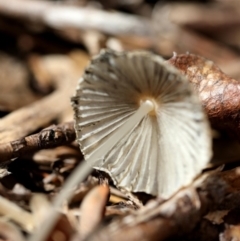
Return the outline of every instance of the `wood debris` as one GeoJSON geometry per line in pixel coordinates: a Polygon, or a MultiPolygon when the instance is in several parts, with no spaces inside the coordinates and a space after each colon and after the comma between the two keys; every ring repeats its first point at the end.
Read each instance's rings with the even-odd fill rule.
{"type": "Polygon", "coordinates": [[[180,240],[225,241],[240,240],[240,143],[240,83],[240,51],[240,6],[237,1],[211,0],[186,1],[108,0],[89,1],[83,0],[63,0],[59,1],[47,0],[0,0],[0,136],[0,239],[12,241],[35,241],[120,240],[139,241],[180,240]],[[119,51],[132,51],[140,50],[149,51],[164,58],[169,65],[173,65],[188,78],[199,97],[212,126],[213,150],[213,157],[207,168],[188,185],[167,199],[142,193],[132,193],[116,187],[108,174],[99,170],[92,169],[83,181],[70,190],[71,198],[67,198],[54,209],[52,204],[57,202],[57,197],[77,168],[83,167],[84,158],[77,144],[70,99],[73,95],[78,82],[91,58],[100,52],[103,47],[119,51]],[[53,225],[46,227],[51,215],[56,219],[53,225]],[[44,239],[39,238],[39,233],[44,233],[44,239]]]}

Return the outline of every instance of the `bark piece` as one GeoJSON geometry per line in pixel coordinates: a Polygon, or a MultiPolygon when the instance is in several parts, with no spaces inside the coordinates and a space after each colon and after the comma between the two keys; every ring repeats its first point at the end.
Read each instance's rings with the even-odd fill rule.
{"type": "Polygon", "coordinates": [[[181,55],[174,55],[168,62],[178,68],[181,72],[187,76],[189,80],[193,85],[196,90],[199,94],[202,104],[204,107],[213,126],[217,128],[224,129],[232,131],[240,138],[240,82],[230,77],[225,74],[211,61],[199,56],[192,54],[183,54],[181,55]]]}

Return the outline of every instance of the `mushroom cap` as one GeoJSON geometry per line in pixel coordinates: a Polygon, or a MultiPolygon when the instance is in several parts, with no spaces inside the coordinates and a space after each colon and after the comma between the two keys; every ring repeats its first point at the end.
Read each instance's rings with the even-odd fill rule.
{"type": "Polygon", "coordinates": [[[100,54],[93,59],[80,80],[75,96],[71,99],[75,114],[75,127],[79,144],[86,160],[90,160],[93,152],[97,148],[119,128],[125,123],[128,118],[136,112],[142,101],[149,99],[154,102],[155,110],[145,116],[141,121],[137,121],[135,127],[111,149],[105,155],[94,162],[94,168],[108,173],[117,187],[134,192],[142,192],[167,198],[182,187],[188,185],[205,168],[211,157],[211,136],[208,122],[198,97],[188,80],[175,68],[167,63],[159,56],[146,52],[139,51],[133,52],[117,52],[109,50],[102,50],[100,54]]]}

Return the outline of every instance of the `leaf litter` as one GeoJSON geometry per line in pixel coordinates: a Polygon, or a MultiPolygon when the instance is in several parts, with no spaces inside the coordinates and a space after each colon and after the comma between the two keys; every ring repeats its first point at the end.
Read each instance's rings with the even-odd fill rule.
{"type": "MultiPolygon", "coordinates": [[[[0,115],[0,152],[1,160],[0,207],[1,211],[0,234],[2,240],[37,240],[37,233],[43,231],[51,210],[59,214],[56,223],[43,240],[164,240],[168,239],[189,240],[225,240],[239,239],[239,196],[239,82],[239,55],[238,18],[239,6],[232,1],[195,1],[190,4],[181,2],[146,1],[140,0],[130,2],[117,0],[92,2],[62,0],[56,8],[55,1],[42,1],[0,0],[1,59],[0,72],[0,115]],[[86,179],[72,188],[72,199],[62,203],[59,209],[53,210],[52,204],[79,163],[85,163],[84,158],[75,140],[76,136],[73,123],[73,113],[70,102],[78,81],[92,57],[99,53],[102,48],[110,48],[116,51],[149,51],[166,59],[166,64],[173,65],[190,81],[199,98],[211,124],[211,136],[213,140],[213,156],[206,170],[195,178],[187,187],[183,187],[169,198],[157,197],[146,192],[132,193],[115,185],[110,175],[100,170],[93,170],[88,174],[86,179]],[[87,17],[89,21],[81,21],[87,17]]],[[[166,169],[165,174],[169,180],[175,177],[166,169]]],[[[184,146],[186,142],[184,138],[178,147],[184,146]]]]}

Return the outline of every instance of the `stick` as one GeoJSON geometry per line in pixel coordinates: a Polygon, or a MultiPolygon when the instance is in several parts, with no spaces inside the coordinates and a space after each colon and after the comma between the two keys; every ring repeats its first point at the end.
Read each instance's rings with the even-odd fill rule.
{"type": "Polygon", "coordinates": [[[0,155],[1,157],[0,162],[4,162],[13,158],[19,157],[27,153],[36,151],[42,149],[50,148],[70,143],[75,140],[76,137],[73,122],[65,123],[58,125],[54,125],[42,130],[39,133],[26,137],[4,144],[0,144],[0,155]]]}
{"type": "Polygon", "coordinates": [[[98,30],[98,31],[113,35],[140,35],[149,36],[151,33],[151,26],[150,21],[142,17],[133,16],[133,15],[114,12],[110,12],[99,10],[65,5],[60,3],[56,4],[47,1],[27,0],[8,0],[10,1],[0,0],[0,13],[3,15],[18,18],[22,18],[31,21],[42,23],[56,29],[73,28],[83,30],[98,30]]]}

